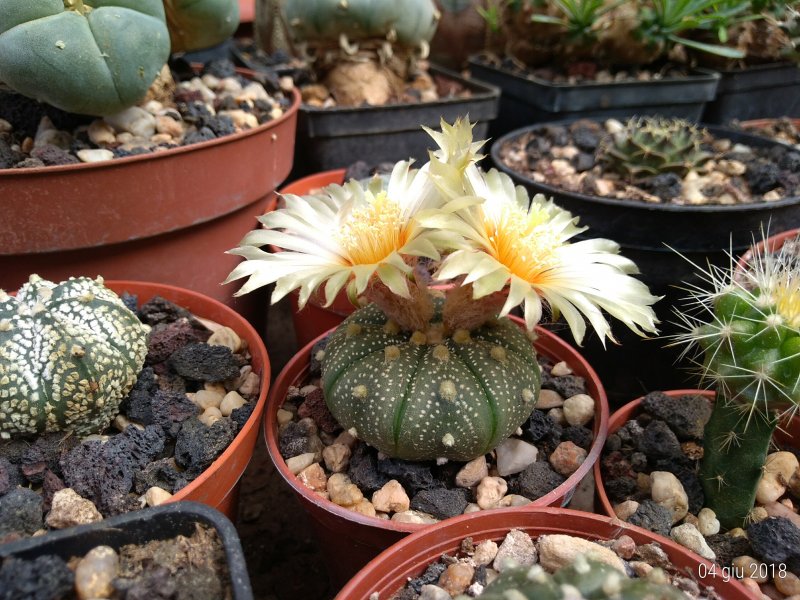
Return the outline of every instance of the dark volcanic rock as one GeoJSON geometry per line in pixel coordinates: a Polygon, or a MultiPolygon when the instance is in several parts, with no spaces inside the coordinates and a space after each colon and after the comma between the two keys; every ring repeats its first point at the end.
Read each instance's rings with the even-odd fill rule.
{"type": "Polygon", "coordinates": [[[305,396],[305,399],[298,409],[298,416],[301,418],[311,417],[320,429],[328,433],[333,433],[341,428],[337,421],[330,412],[325,401],[324,395],[321,388],[316,388],[305,396]]]}
{"type": "Polygon", "coordinates": [[[563,483],[566,479],[554,470],[547,461],[537,461],[527,467],[516,479],[516,485],[520,494],[532,499],[540,498],[548,493],[563,483]]]}
{"type": "Polygon", "coordinates": [[[198,381],[219,382],[239,376],[239,364],[230,349],[224,346],[196,343],[187,345],[173,353],[167,362],[175,372],[183,377],[198,381]]]}
{"type": "Polygon", "coordinates": [[[183,317],[189,319],[194,319],[190,312],[174,303],[159,296],[155,296],[150,300],[141,306],[136,314],[143,323],[153,326],[163,323],[168,323],[183,317]]]}
{"type": "Polygon", "coordinates": [[[181,428],[182,423],[191,417],[196,416],[201,412],[198,406],[193,403],[185,394],[179,393],[165,392],[159,389],[155,394],[152,399],[151,405],[154,423],[161,426],[165,434],[173,438],[177,436],[181,428]]]}
{"type": "Polygon", "coordinates": [[[430,467],[424,464],[405,460],[387,458],[387,459],[378,460],[377,465],[378,470],[390,479],[395,479],[399,481],[411,498],[421,491],[442,487],[443,483],[434,478],[430,467]]]}
{"type": "Polygon", "coordinates": [[[207,330],[203,331],[193,326],[189,319],[182,317],[175,321],[168,323],[159,324],[152,329],[148,338],[148,353],[146,359],[146,364],[153,364],[167,360],[174,352],[187,344],[205,342],[210,337],[207,330]]]}
{"type": "Polygon", "coordinates": [[[236,425],[228,419],[220,419],[208,427],[194,417],[185,421],[178,435],[175,448],[175,463],[187,470],[187,476],[196,477],[216,459],[227,447],[236,435],[236,425]]]}
{"type": "Polygon", "coordinates": [[[668,537],[672,526],[672,514],[670,510],[658,504],[651,500],[645,500],[640,503],[638,508],[635,513],[628,518],[628,522],[634,525],[639,526],[664,536],[668,537]]]}
{"type": "Polygon", "coordinates": [[[73,572],[61,558],[51,555],[43,555],[30,560],[11,558],[4,561],[0,572],[0,600],[49,600],[72,597],[74,578],[73,572]]]}
{"type": "Polygon", "coordinates": [[[646,455],[651,460],[678,456],[682,456],[682,452],[680,444],[676,436],[665,422],[660,420],[654,420],[645,427],[644,434],[639,442],[638,449],[646,455]]]}
{"type": "Polygon", "coordinates": [[[743,536],[732,536],[720,533],[706,537],[706,541],[716,555],[716,562],[723,566],[731,566],[733,558],[745,555],[752,556],[752,548],[749,540],[743,536]]]}
{"type": "Polygon", "coordinates": [[[456,516],[462,514],[466,508],[470,498],[470,491],[465,489],[453,489],[439,488],[433,489],[423,490],[414,495],[411,500],[411,508],[431,515],[439,519],[444,519],[456,516]]]}
{"type": "Polygon", "coordinates": [[[358,444],[355,449],[350,459],[348,470],[347,474],[351,481],[363,491],[366,495],[370,495],[385,485],[391,478],[378,470],[378,465],[377,452],[365,444],[358,444]]]}
{"type": "Polygon", "coordinates": [[[0,539],[13,532],[20,532],[30,535],[43,527],[43,504],[42,497],[31,489],[19,487],[0,497],[0,539]]]}
{"type": "Polygon", "coordinates": [[[764,520],[750,525],[747,529],[747,534],[756,556],[770,563],[786,563],[790,558],[800,556],[800,529],[789,520],[781,517],[771,517],[764,520]]]}
{"type": "Polygon", "coordinates": [[[697,395],[686,395],[675,398],[660,392],[652,392],[643,397],[642,408],[656,418],[665,421],[681,441],[702,439],[704,428],[710,417],[712,408],[711,403],[704,397],[697,395]]]}

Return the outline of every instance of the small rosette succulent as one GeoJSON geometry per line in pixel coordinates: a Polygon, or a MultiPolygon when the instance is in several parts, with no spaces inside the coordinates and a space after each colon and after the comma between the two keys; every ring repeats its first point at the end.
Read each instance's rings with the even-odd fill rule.
{"type": "Polygon", "coordinates": [[[521,329],[507,319],[492,321],[470,332],[462,328],[444,336],[440,310],[442,302],[438,300],[438,309],[426,331],[403,331],[376,306],[371,305],[355,312],[329,338],[323,361],[322,387],[332,414],[347,427],[354,427],[363,440],[391,457],[413,460],[435,457],[466,461],[489,451],[511,435],[531,413],[540,389],[540,375],[531,341],[521,329]]]}
{"type": "MultiPolygon", "coordinates": [[[[519,567],[512,567],[505,570],[486,587],[479,597],[483,600],[564,600],[568,599],[603,600],[679,600],[687,598],[682,592],[666,583],[655,582],[647,579],[631,579],[616,569],[606,564],[579,555],[571,565],[562,568],[551,575],[538,565],[519,567]]],[[[663,572],[657,569],[655,573],[663,577],[663,572]]]]}
{"type": "Polygon", "coordinates": [[[328,305],[344,289],[355,304],[362,300],[370,305],[356,312],[332,334],[322,360],[323,384],[327,404],[340,424],[391,456],[420,460],[443,458],[469,460],[487,452],[516,430],[531,414],[539,392],[540,372],[531,343],[522,330],[505,318],[514,307],[524,305],[526,328],[532,332],[546,303],[554,313],[563,313],[577,340],[584,338],[586,317],[603,339],[613,337],[602,308],[642,335],[656,329],[652,305],[656,300],[642,283],[631,277],[636,265],[618,255],[618,246],[607,240],[588,240],[571,244],[568,240],[581,231],[572,215],[540,197],[531,199],[506,176],[496,171],[485,174],[476,165],[481,144],[473,142],[470,122],[459,120],[453,125],[443,123],[441,132],[429,131],[437,146],[428,163],[415,170],[406,162],[397,163],[387,185],[375,180],[364,186],[355,181],[332,186],[309,198],[286,196],[286,207],[260,218],[266,229],[251,232],[232,253],[247,258],[230,274],[228,281],[250,276],[238,294],[275,281],[274,301],[297,289],[301,307],[322,284],[328,305]],[[420,257],[440,262],[435,279],[450,282],[441,299],[434,299],[414,268],[420,257]],[[270,243],[285,251],[269,255],[257,247],[270,243]]]}
{"type": "Polygon", "coordinates": [[[629,120],[622,130],[607,137],[601,144],[598,150],[598,157],[607,169],[616,172],[630,180],[666,173],[675,173],[682,177],[692,170],[700,167],[711,158],[711,154],[703,150],[703,131],[682,119],[655,117],[634,117],[629,120]]]}
{"type": "Polygon", "coordinates": [[[0,0],[0,80],[19,93],[69,112],[100,116],[112,114],[133,105],[142,98],[164,65],[170,53],[170,43],[162,0],[0,0]]]}
{"type": "Polygon", "coordinates": [[[122,302],[118,296],[104,286],[102,279],[76,278],[57,284],[32,275],[14,297],[0,290],[0,437],[59,431],[70,431],[80,434],[96,433],[105,428],[117,413],[119,404],[135,383],[146,357],[148,328],[122,302]]]}
{"type": "Polygon", "coordinates": [[[702,350],[701,373],[704,382],[716,385],[717,397],[711,418],[705,427],[704,440],[705,451],[701,471],[708,506],[714,510],[723,526],[730,528],[741,526],[752,508],[773,432],[781,419],[796,414],[800,406],[800,263],[793,253],[781,251],[777,254],[756,255],[743,271],[736,274],[715,270],[705,274],[712,288],[709,292],[698,289],[691,300],[698,312],[681,315],[687,330],[677,340],[702,350]]]}

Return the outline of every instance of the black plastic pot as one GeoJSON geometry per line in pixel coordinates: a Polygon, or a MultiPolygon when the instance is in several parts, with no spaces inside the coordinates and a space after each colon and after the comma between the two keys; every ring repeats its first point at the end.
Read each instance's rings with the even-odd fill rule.
{"type": "Polygon", "coordinates": [[[617,118],[630,116],[659,114],[684,118],[695,121],[700,119],[706,103],[714,99],[720,75],[712,72],[695,72],[686,77],[646,81],[625,81],[609,83],[558,84],[533,76],[527,77],[493,66],[477,55],[469,59],[470,72],[476,79],[499,87],[502,91],[498,118],[493,122],[490,132],[493,137],[498,137],[516,129],[530,124],[576,118],[617,118]]]}
{"type": "Polygon", "coordinates": [[[414,157],[419,163],[428,161],[428,150],[433,144],[430,136],[421,129],[422,124],[438,130],[442,118],[451,123],[459,116],[469,116],[470,120],[477,123],[473,131],[475,139],[486,139],[488,130],[488,122],[497,117],[500,91],[492,86],[466,79],[454,72],[435,66],[430,69],[432,74],[440,74],[458,82],[472,92],[469,98],[446,98],[438,101],[410,104],[406,103],[372,107],[322,108],[302,105],[298,117],[294,176],[349,166],[360,159],[375,164],[385,161],[394,162],[414,157]]]}
{"type": "Polygon", "coordinates": [[[143,544],[155,540],[164,540],[180,535],[192,536],[198,523],[214,528],[222,542],[226,556],[234,600],[252,600],[253,596],[244,556],[238,535],[232,523],[221,513],[205,505],[193,502],[176,502],[116,516],[94,523],[0,545],[0,559],[11,557],[23,559],[32,559],[44,555],[56,555],[66,561],[75,556],[82,556],[99,545],[109,546],[117,550],[126,544],[143,544]]]}
{"type": "MultiPolygon", "coordinates": [[[[697,266],[707,268],[708,263],[724,267],[730,264],[729,252],[735,255],[743,253],[753,242],[761,238],[761,230],[782,231],[800,226],[800,197],[745,205],[709,205],[689,206],[653,204],[592,196],[570,192],[534,181],[515,172],[500,161],[500,149],[506,143],[542,125],[534,125],[510,133],[496,142],[490,155],[495,166],[510,175],[516,184],[524,186],[531,194],[542,193],[580,218],[580,224],[590,227],[584,237],[612,239],[620,244],[622,254],[635,262],[641,271],[641,278],[654,293],[665,297],[655,305],[662,335],[677,333],[673,308],[686,295],[685,284],[701,284],[697,266]]],[[[674,368],[672,364],[679,359],[680,348],[664,348],[664,339],[642,341],[618,323],[614,328],[622,345],[604,349],[599,341],[590,337],[581,351],[600,375],[608,392],[612,406],[644,392],[659,389],[676,389],[697,384],[687,371],[674,368]]],[[[768,139],[710,125],[707,129],[714,135],[756,147],[768,147],[778,144],[768,139]]],[[[552,330],[571,342],[568,329],[557,324],[552,330]]],[[[563,125],[567,122],[556,122],[547,125],[563,125]]]]}
{"type": "Polygon", "coordinates": [[[703,121],[710,123],[726,123],[734,119],[745,120],[760,118],[775,118],[783,116],[796,117],[800,116],[800,67],[791,63],[783,63],[757,66],[739,70],[722,71],[716,99],[708,104],[703,115],[703,121]]]}

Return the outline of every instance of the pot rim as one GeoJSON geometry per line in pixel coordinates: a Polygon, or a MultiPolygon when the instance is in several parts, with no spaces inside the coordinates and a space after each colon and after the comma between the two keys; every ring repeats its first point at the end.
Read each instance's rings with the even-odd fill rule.
{"type": "MultiPolygon", "coordinates": [[[[290,105],[279,118],[268,121],[254,128],[217,138],[156,152],[152,152],[126,157],[90,163],[85,163],[16,169],[0,169],[0,184],[4,179],[44,176],[54,173],[78,173],[114,168],[149,160],[163,160],[184,154],[226,145],[263,133],[278,126],[284,122],[295,117],[301,104],[301,98],[298,88],[293,88],[292,93],[292,100],[290,105]]],[[[247,76],[254,72],[244,69],[237,69],[237,72],[247,76]]]]}
{"type": "Polygon", "coordinates": [[[744,270],[755,254],[762,253],[766,247],[768,252],[772,253],[776,252],[782,248],[785,242],[793,238],[800,237],[800,228],[794,228],[770,236],[755,243],[741,256],[737,262],[736,268],[739,272],[744,270]]]}
{"type": "MultiPolygon", "coordinates": [[[[490,539],[497,540],[504,530],[521,529],[530,535],[529,529],[546,529],[546,525],[536,526],[555,519],[567,520],[575,525],[569,529],[559,524],[553,527],[551,534],[565,534],[592,540],[597,539],[615,539],[622,535],[631,535],[637,544],[655,542],[666,549],[676,572],[680,572],[680,567],[674,564],[673,555],[681,556],[688,562],[692,560],[705,567],[708,574],[713,576],[714,587],[730,587],[730,591],[736,590],[735,600],[750,599],[750,595],[739,582],[732,578],[726,583],[710,561],[696,555],[672,540],[659,536],[647,530],[608,516],[555,507],[536,507],[527,511],[520,511],[508,508],[477,512],[451,518],[409,535],[382,552],[359,571],[337,595],[334,600],[361,600],[361,596],[355,594],[372,580],[378,580],[372,586],[386,585],[393,579],[398,578],[400,572],[409,577],[421,572],[422,562],[428,563],[427,556],[421,556],[420,548],[430,548],[429,554],[433,551],[452,551],[458,548],[462,539],[468,536],[474,536],[474,541],[490,539]],[[612,537],[597,533],[609,528],[615,533],[612,537]],[[395,565],[391,559],[399,556],[402,564],[395,565]],[[514,525],[508,525],[507,520],[520,521],[514,525]]],[[[537,530],[536,535],[549,535],[537,530]]]]}
{"type": "MultiPolygon", "coordinates": [[[[285,399],[285,393],[289,386],[303,379],[307,374],[311,351],[313,346],[336,330],[335,326],[312,340],[296,353],[277,377],[272,387],[264,414],[264,437],[269,455],[278,472],[287,484],[302,497],[330,515],[373,528],[403,533],[415,532],[427,528],[430,524],[403,523],[371,517],[349,510],[321,497],[303,484],[287,468],[278,448],[276,416],[285,399]]],[[[510,509],[516,511],[525,511],[536,506],[546,506],[561,497],[567,499],[583,478],[591,471],[593,464],[599,460],[607,436],[609,409],[606,393],[601,381],[592,367],[573,347],[542,327],[536,326],[537,339],[546,339],[548,345],[571,353],[585,373],[587,380],[595,382],[598,396],[595,400],[594,438],[588,454],[581,466],[561,484],[547,494],[535,500],[531,504],[510,509]]],[[[515,316],[510,318],[520,326],[524,326],[524,322],[515,316]]],[[[491,509],[484,513],[503,509],[491,509]]]]}

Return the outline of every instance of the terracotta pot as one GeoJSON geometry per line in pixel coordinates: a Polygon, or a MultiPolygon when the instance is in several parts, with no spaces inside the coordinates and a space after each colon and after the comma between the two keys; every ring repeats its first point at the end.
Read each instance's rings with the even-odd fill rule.
{"type": "Polygon", "coordinates": [[[765,249],[769,253],[774,253],[781,249],[787,240],[798,238],[800,235],[800,228],[795,228],[768,237],[768,238],[757,243],[749,249],[742,255],[737,263],[737,270],[743,270],[752,259],[753,255],[764,253],[765,249]]]}
{"type": "MultiPolygon", "coordinates": [[[[639,413],[643,397],[639,397],[623,406],[612,414],[609,422],[608,435],[615,433],[628,421],[633,418],[639,413]]],[[[781,444],[792,444],[797,445],[800,440],[800,418],[795,417],[787,424],[777,429],[773,435],[774,440],[781,444]]],[[[608,497],[604,487],[601,465],[602,460],[597,460],[593,466],[597,498],[605,514],[614,517],[613,505],[608,497]]],[[[709,390],[687,389],[665,391],[664,393],[672,398],[690,394],[699,394],[713,401],[715,397],[715,392],[709,390]]]]}
{"type": "MultiPolygon", "coordinates": [[[[278,376],[272,389],[265,414],[264,429],[268,452],[279,473],[297,494],[301,504],[310,515],[335,585],[341,586],[372,558],[381,551],[408,534],[426,528],[426,525],[401,523],[369,517],[348,510],[322,498],[304,485],[288,469],[279,451],[277,421],[277,411],[283,405],[289,385],[301,384],[307,374],[312,346],[331,332],[326,332],[305,346],[291,359],[278,376]]],[[[563,506],[569,502],[576,486],[589,471],[599,456],[605,441],[608,417],[608,403],[603,385],[592,368],[575,349],[550,332],[537,326],[536,352],[556,361],[565,360],[576,374],[585,377],[589,395],[596,399],[595,414],[593,424],[594,440],[586,460],[565,482],[546,495],[534,501],[531,505],[514,509],[523,512],[534,506],[563,506]]],[[[521,325],[522,320],[511,317],[521,325]]]]}
{"type": "MultiPolygon", "coordinates": [[[[406,538],[387,549],[354,576],[334,600],[367,600],[372,597],[389,598],[406,584],[407,580],[421,575],[430,564],[439,560],[442,554],[454,555],[458,553],[462,540],[471,536],[475,544],[485,540],[501,541],[511,529],[519,529],[532,536],[551,534],[565,534],[592,540],[617,538],[627,534],[638,544],[657,542],[667,554],[676,570],[698,577],[699,568],[703,573],[712,568],[712,563],[695,555],[676,543],[645,530],[611,518],[566,509],[542,507],[525,511],[505,509],[466,514],[431,526],[406,538]]],[[[720,597],[726,600],[753,600],[751,596],[739,582],[733,579],[725,582],[722,577],[710,574],[700,582],[716,590],[720,597]]]]}
{"type": "Polygon", "coordinates": [[[140,304],[158,295],[187,309],[195,315],[231,328],[246,342],[252,357],[253,370],[261,376],[261,389],[252,415],[225,451],[197,478],[172,496],[169,502],[188,500],[199,502],[215,508],[232,520],[236,519],[239,491],[239,481],[252,456],[259,430],[261,415],[265,405],[271,377],[269,357],[261,337],[246,319],[218,300],[193,291],[169,285],[145,282],[108,280],[104,284],[118,294],[126,292],[136,295],[140,304]]]}
{"type": "Polygon", "coordinates": [[[5,203],[0,224],[0,288],[17,289],[33,272],[53,281],[80,275],[165,282],[195,290],[222,301],[255,319],[257,310],[264,310],[264,298],[232,299],[233,286],[219,286],[240,259],[223,253],[232,248],[255,223],[255,216],[264,212],[268,197],[291,171],[298,109],[301,97],[295,92],[293,104],[282,117],[248,131],[166,151],[94,163],[26,169],[0,169],[0,202],[5,203]]]}

